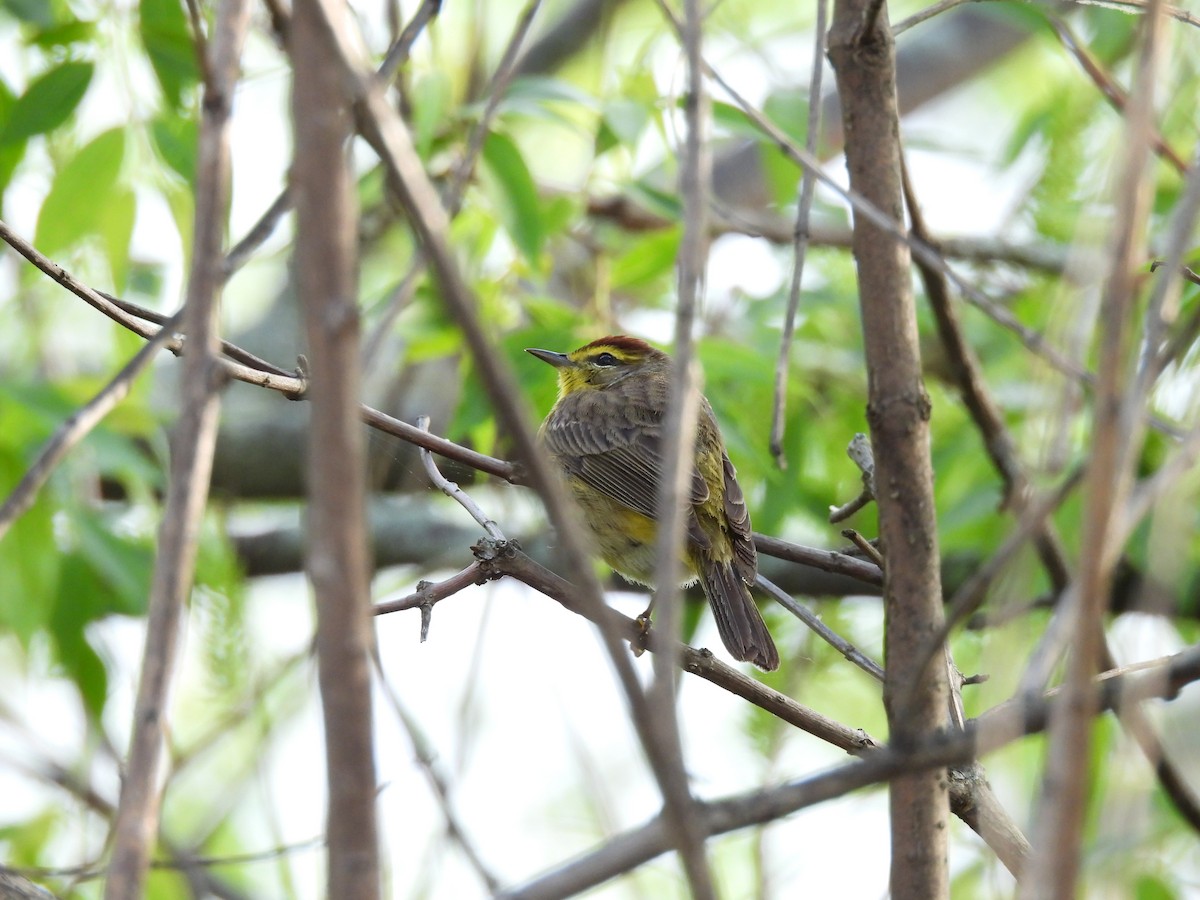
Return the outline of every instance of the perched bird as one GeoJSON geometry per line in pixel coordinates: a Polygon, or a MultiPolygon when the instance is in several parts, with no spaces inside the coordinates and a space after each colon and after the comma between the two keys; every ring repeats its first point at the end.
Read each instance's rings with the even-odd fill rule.
{"type": "MultiPolygon", "coordinates": [[[[667,355],[637,338],[609,335],[567,354],[537,348],[526,351],[558,369],[559,397],[539,432],[548,454],[561,469],[607,564],[632,582],[651,584],[656,564],[657,504],[663,469],[663,430],[670,388],[671,361],[667,355]]],[[[689,584],[699,581],[714,613],[722,641],[734,657],[771,671],[779,667],[779,655],[748,588],[756,578],[757,560],[746,503],[709,402],[701,398],[686,521],[685,565],[689,584]]]]}

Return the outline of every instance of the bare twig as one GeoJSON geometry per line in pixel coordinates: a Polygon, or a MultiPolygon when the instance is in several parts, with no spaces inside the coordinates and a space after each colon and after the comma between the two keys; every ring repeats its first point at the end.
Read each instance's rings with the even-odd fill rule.
{"type": "MultiPolygon", "coordinates": [[[[1175,341],[1164,342],[1165,335],[1178,316],[1181,287],[1180,279],[1172,276],[1173,272],[1182,272],[1187,279],[1190,271],[1182,263],[1183,257],[1191,243],[1191,236],[1200,208],[1200,152],[1198,152],[1186,179],[1183,194],[1172,215],[1165,251],[1167,271],[1154,282],[1144,316],[1141,357],[1139,361],[1135,389],[1139,397],[1146,399],[1155,381],[1180,350],[1175,341]]],[[[1181,333],[1186,334],[1191,330],[1186,328],[1181,333]]]]}
{"type": "Polygon", "coordinates": [[[884,679],[884,671],[880,665],[831,629],[812,611],[760,574],[757,578],[758,585],[786,609],[798,618],[816,634],[840,652],[848,660],[881,683],[884,679]]]}
{"type": "Polygon", "coordinates": [[[1131,312],[1136,288],[1133,273],[1142,254],[1149,203],[1148,165],[1157,65],[1161,52],[1161,15],[1153,4],[1144,25],[1132,100],[1127,107],[1128,129],[1117,191],[1110,267],[1101,303],[1098,377],[1092,440],[1092,454],[1087,475],[1081,543],[1089,549],[1081,565],[1073,604],[1067,610],[1072,652],[1068,660],[1064,702],[1051,724],[1048,757],[1038,815],[1031,868],[1020,886],[1021,898],[1074,895],[1080,862],[1083,821],[1087,804],[1087,767],[1078,763],[1090,755],[1092,702],[1089,687],[1101,659],[1103,632],[1100,626],[1107,605],[1118,550],[1118,514],[1130,490],[1132,458],[1144,433],[1141,400],[1125,393],[1130,377],[1131,312]]]}
{"type": "Polygon", "coordinates": [[[685,533],[684,516],[694,468],[693,460],[700,403],[693,334],[696,309],[702,296],[707,247],[708,188],[711,182],[711,156],[706,136],[709,125],[709,99],[705,89],[701,52],[703,15],[700,0],[683,0],[684,18],[681,34],[686,66],[684,108],[686,128],[679,175],[679,190],[683,203],[683,232],[677,264],[678,288],[668,406],[663,419],[663,470],[658,488],[655,581],[657,628],[671,641],[654,658],[654,681],[647,693],[648,711],[664,753],[670,756],[670,765],[664,767],[664,811],[693,896],[705,900],[717,898],[705,848],[706,835],[695,812],[684,759],[676,707],[676,683],[678,659],[672,651],[682,623],[680,584],[685,533]]]}
{"type": "MultiPolygon", "coordinates": [[[[996,709],[962,731],[941,734],[909,750],[893,747],[865,752],[862,758],[826,773],[720,800],[699,804],[698,813],[705,818],[708,833],[717,834],[774,821],[798,810],[901,775],[932,768],[964,764],[1044,728],[1049,710],[1061,703],[1050,695],[996,709]]],[[[520,886],[498,894],[504,900],[545,900],[572,896],[629,871],[667,851],[671,847],[662,816],[609,840],[604,846],[520,886]]],[[[1172,696],[1182,685],[1200,679],[1200,646],[1172,657],[1167,671],[1103,680],[1092,687],[1100,709],[1111,709],[1120,697],[1172,696]]],[[[988,815],[987,806],[959,812],[964,818],[988,815]]]]}
{"type": "Polygon", "coordinates": [[[753,537],[757,549],[760,553],[780,559],[814,567],[820,570],[847,576],[875,586],[882,585],[883,575],[881,568],[872,561],[868,561],[836,551],[804,546],[756,532],[753,537]]]}
{"type": "Polygon", "coordinates": [[[185,348],[181,416],[175,430],[168,492],[151,588],[145,648],[134,716],[134,726],[113,836],[113,857],[104,895],[109,900],[140,897],[158,819],[158,782],[169,679],[174,668],[180,616],[193,578],[198,530],[207,497],[219,406],[217,390],[217,301],[221,283],[220,262],[230,178],[229,133],[232,103],[242,46],[249,23],[249,3],[244,0],[222,0],[218,7],[205,86],[198,160],[193,260],[183,321],[189,339],[185,348]]]}
{"type": "MultiPolygon", "coordinates": [[[[787,306],[780,341],[780,349],[776,363],[774,389],[775,393],[769,442],[770,450],[779,468],[785,468],[787,462],[783,447],[789,362],[809,238],[809,219],[815,191],[815,177],[813,171],[806,167],[802,171],[797,197],[797,208],[793,239],[793,265],[787,306]]],[[[809,87],[807,126],[805,148],[810,155],[816,158],[821,121],[823,69],[827,11],[827,0],[817,0],[814,33],[815,45],[809,87]]]]}
{"type": "Polygon", "coordinates": [[[353,132],[351,97],[324,29],[348,27],[349,7],[324,0],[299,0],[294,8],[287,46],[295,75],[291,109],[296,148],[293,170],[297,233],[294,252],[297,292],[302,305],[313,376],[310,393],[312,411],[308,450],[308,547],[306,568],[315,598],[318,677],[324,725],[328,840],[325,895],[348,900],[376,900],[381,892],[376,796],[371,661],[376,651],[370,605],[370,568],[366,535],[364,438],[355,406],[360,394],[360,330],[357,303],[357,202],[346,149],[353,132]]]}
{"type": "Polygon", "coordinates": [[[440,13],[442,0],[422,0],[422,2],[387,53],[378,70],[379,79],[390,83],[410,56],[411,50],[417,39],[432,20],[440,13]]]}
{"type": "Polygon", "coordinates": [[[488,579],[480,562],[476,561],[455,575],[438,583],[432,583],[424,581],[419,582],[415,591],[405,597],[376,604],[373,608],[373,614],[380,615],[409,609],[428,607],[472,585],[481,584],[488,579]]]}
{"type": "MultiPolygon", "coordinates": [[[[460,504],[484,529],[492,540],[504,541],[506,539],[498,525],[455,483],[448,480],[439,470],[428,449],[422,448],[420,452],[423,465],[433,485],[460,504]]],[[[428,432],[430,419],[426,416],[419,416],[417,422],[417,429],[428,432]]]]}
{"type": "Polygon", "coordinates": [[[437,763],[437,755],[412,715],[387,677],[380,657],[377,652],[373,658],[384,696],[408,738],[416,762],[424,774],[444,819],[447,833],[462,852],[471,868],[480,880],[489,895],[494,895],[500,889],[500,882],[483,860],[482,856],[469,836],[456,811],[450,795],[450,788],[437,763]]]}
{"type": "MultiPolygon", "coordinates": [[[[287,185],[276,197],[243,238],[226,254],[223,264],[223,273],[226,280],[236,273],[269,238],[285,215],[292,210],[294,199],[291,186],[287,185]]],[[[390,83],[409,57],[413,44],[427,25],[440,12],[441,0],[424,0],[391,48],[377,71],[381,81],[390,83]]],[[[290,31],[291,17],[282,6],[272,5],[271,9],[277,29],[290,31]]]]}

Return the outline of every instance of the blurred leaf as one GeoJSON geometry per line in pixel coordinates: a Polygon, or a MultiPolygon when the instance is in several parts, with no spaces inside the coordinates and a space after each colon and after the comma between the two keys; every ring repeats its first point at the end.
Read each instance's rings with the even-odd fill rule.
{"type": "Polygon", "coordinates": [[[784,154],[776,152],[762,152],[760,157],[770,194],[777,207],[784,208],[792,206],[793,210],[788,213],[794,217],[794,207],[802,170],[784,154]]]}
{"type": "Polygon", "coordinates": [[[114,290],[124,293],[129,264],[129,249],[136,217],[136,194],[129,186],[116,185],[102,208],[97,225],[111,271],[114,290]]]}
{"type": "MultiPolygon", "coordinates": [[[[11,179],[16,168],[25,154],[26,140],[19,140],[6,144],[0,144],[0,199],[2,199],[4,191],[11,179]]],[[[1,77],[0,79],[0,122],[6,122],[10,117],[17,98],[1,77]]]]}
{"type": "Polygon", "coordinates": [[[96,618],[95,611],[89,606],[104,587],[98,573],[79,556],[72,555],[64,558],[59,587],[59,593],[50,625],[54,637],[58,660],[78,688],[86,710],[93,719],[98,720],[103,712],[108,693],[107,670],[102,660],[87,641],[85,635],[86,626],[96,618]]]}
{"type": "Polygon", "coordinates": [[[437,136],[447,118],[451,100],[451,81],[447,72],[435,70],[423,74],[415,80],[411,91],[412,111],[412,130],[415,147],[423,159],[428,159],[437,136]]]}
{"type": "Polygon", "coordinates": [[[596,138],[594,153],[600,155],[615,146],[622,145],[633,151],[651,118],[651,112],[645,103],[621,98],[605,104],[596,138]]]}
{"type": "Polygon", "coordinates": [[[118,127],[101,134],[77,152],[58,172],[39,213],[34,242],[43,253],[53,255],[71,247],[84,238],[99,231],[102,217],[109,214],[108,205],[112,199],[113,189],[119,175],[125,152],[125,129],[118,127]]]}
{"type": "Polygon", "coordinates": [[[678,253],[681,231],[677,226],[638,237],[632,248],[613,260],[610,271],[611,284],[614,289],[628,289],[645,285],[673,271],[678,253]]]}
{"type": "MultiPolygon", "coordinates": [[[[767,97],[764,106],[764,114],[797,144],[803,145],[806,139],[808,108],[807,90],[782,90],[774,92],[767,97]]],[[[765,140],[759,132],[761,139],[765,140]]]]}
{"type": "MultiPolygon", "coordinates": [[[[545,76],[525,76],[514,79],[498,107],[500,112],[505,119],[512,116],[524,116],[528,118],[552,122],[572,128],[578,127],[581,112],[591,121],[592,111],[598,107],[595,97],[558,78],[545,76]]],[[[482,107],[481,103],[474,109],[467,111],[476,114],[482,107]]]]}
{"type": "Polygon", "coordinates": [[[94,65],[89,62],[65,62],[46,72],[28,86],[12,107],[6,124],[0,134],[0,146],[14,144],[33,136],[51,131],[66,122],[85,94],[94,72],[94,65]]]}
{"type": "Polygon", "coordinates": [[[1176,900],[1180,896],[1172,887],[1156,876],[1148,874],[1143,874],[1137,878],[1134,888],[1134,900],[1176,900]]]}
{"type": "Polygon", "coordinates": [[[749,138],[753,140],[760,141],[764,139],[764,134],[739,106],[723,101],[714,101],[712,105],[712,111],[714,126],[719,129],[721,133],[749,138]]]}
{"type": "Polygon", "coordinates": [[[114,614],[141,615],[146,611],[154,563],[154,544],[150,539],[117,533],[110,518],[85,507],[72,511],[71,524],[78,557],[94,573],[96,590],[89,599],[88,610],[92,617],[114,614]]]}
{"type": "Polygon", "coordinates": [[[155,146],[169,167],[182,177],[187,184],[194,186],[199,127],[197,121],[191,117],[165,113],[154,120],[151,127],[151,133],[155,146]]]}
{"type": "Polygon", "coordinates": [[[53,839],[63,813],[63,806],[55,803],[44,811],[22,820],[16,825],[0,828],[0,839],[5,845],[5,865],[14,866],[36,864],[40,859],[44,848],[53,839]]]}
{"type": "Polygon", "coordinates": [[[641,179],[627,186],[627,190],[631,198],[645,207],[649,212],[659,215],[672,221],[678,221],[682,215],[682,203],[677,194],[665,191],[649,182],[645,179],[641,179]]]}
{"type": "Polygon", "coordinates": [[[72,44],[89,42],[94,40],[96,35],[96,26],[94,22],[78,19],[71,21],[40,29],[29,38],[28,43],[47,49],[70,46],[72,44]]]}
{"type": "MultiPolygon", "coordinates": [[[[48,621],[53,609],[53,601],[59,574],[59,557],[53,530],[53,508],[44,496],[40,497],[15,521],[0,541],[0,629],[10,630],[25,642],[48,621]]],[[[7,497],[26,472],[25,456],[9,446],[0,443],[0,497],[7,497]]]]}
{"type": "Polygon", "coordinates": [[[532,265],[537,265],[545,237],[540,198],[534,181],[516,144],[506,136],[493,132],[487,136],[483,148],[483,159],[499,184],[503,200],[501,210],[506,229],[514,242],[532,265]]]}
{"type": "Polygon", "coordinates": [[[139,28],[142,41],[169,107],[177,110],[181,105],[184,92],[198,80],[196,53],[187,19],[180,0],[139,0],[139,28]]]}

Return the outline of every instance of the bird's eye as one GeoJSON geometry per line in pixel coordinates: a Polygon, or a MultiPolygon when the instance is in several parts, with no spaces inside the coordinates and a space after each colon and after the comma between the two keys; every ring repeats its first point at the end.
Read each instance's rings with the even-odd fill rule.
{"type": "Polygon", "coordinates": [[[619,361],[612,353],[605,352],[598,355],[595,360],[596,365],[603,366],[610,366],[617,365],[619,361]]]}

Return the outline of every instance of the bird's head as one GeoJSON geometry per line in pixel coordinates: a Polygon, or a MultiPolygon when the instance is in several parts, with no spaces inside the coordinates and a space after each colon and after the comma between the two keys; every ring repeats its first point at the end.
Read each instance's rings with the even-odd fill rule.
{"type": "Polygon", "coordinates": [[[558,369],[560,396],[565,396],[580,390],[604,390],[634,374],[657,371],[667,372],[669,359],[665,354],[639,339],[622,335],[599,338],[567,354],[546,350],[529,348],[528,352],[558,369]]]}

